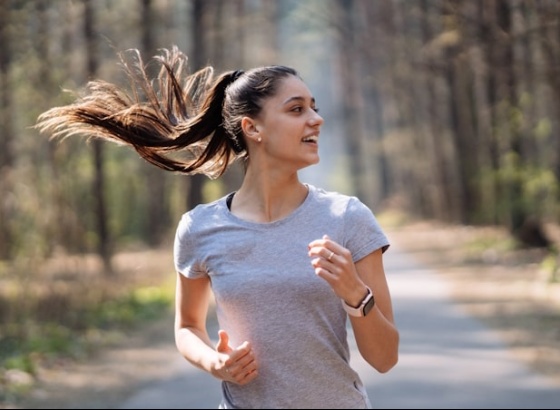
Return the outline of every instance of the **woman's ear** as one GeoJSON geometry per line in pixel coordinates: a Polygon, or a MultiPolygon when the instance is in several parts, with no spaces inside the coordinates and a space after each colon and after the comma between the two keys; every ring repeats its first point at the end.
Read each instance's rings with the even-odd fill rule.
{"type": "Polygon", "coordinates": [[[251,138],[256,140],[260,131],[260,129],[257,125],[254,120],[248,117],[244,117],[241,122],[241,126],[244,133],[247,138],[251,138]]]}

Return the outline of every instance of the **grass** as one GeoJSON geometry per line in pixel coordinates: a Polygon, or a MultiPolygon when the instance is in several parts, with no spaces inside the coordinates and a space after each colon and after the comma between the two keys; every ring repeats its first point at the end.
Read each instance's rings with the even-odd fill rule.
{"type": "Polygon", "coordinates": [[[37,269],[32,277],[6,273],[10,269],[4,269],[0,282],[0,403],[12,403],[32,387],[40,368],[51,366],[61,361],[86,359],[99,349],[119,340],[130,330],[141,324],[160,318],[170,310],[174,299],[174,275],[170,273],[168,251],[147,251],[132,255],[121,255],[116,258],[118,267],[116,277],[105,277],[102,271],[92,269],[76,269],[76,263],[61,264],[59,259],[56,263],[56,269],[49,270],[46,262],[43,269],[37,269]]]}

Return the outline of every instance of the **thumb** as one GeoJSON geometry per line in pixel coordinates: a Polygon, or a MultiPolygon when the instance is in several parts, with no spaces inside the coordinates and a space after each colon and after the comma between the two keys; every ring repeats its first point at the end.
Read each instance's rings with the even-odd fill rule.
{"type": "Polygon", "coordinates": [[[224,330],[219,330],[218,332],[219,340],[216,346],[216,350],[221,353],[227,353],[231,351],[232,350],[230,346],[229,345],[229,337],[226,331],[224,330]]]}
{"type": "Polygon", "coordinates": [[[330,237],[329,236],[325,234],[324,236],[323,234],[323,239],[326,240],[330,239],[330,237]]]}

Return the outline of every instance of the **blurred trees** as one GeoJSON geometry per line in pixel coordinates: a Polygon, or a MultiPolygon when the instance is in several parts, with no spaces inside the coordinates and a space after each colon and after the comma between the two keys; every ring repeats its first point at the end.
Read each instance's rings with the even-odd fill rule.
{"type": "Polygon", "coordinates": [[[11,193],[13,189],[13,180],[14,154],[12,148],[14,137],[14,133],[12,119],[12,114],[15,107],[12,102],[13,86],[10,80],[9,75],[11,64],[11,34],[8,24],[11,18],[11,11],[9,5],[4,2],[0,2],[0,93],[0,126],[1,130],[0,139],[0,247],[0,260],[11,257],[13,250],[13,241],[12,226],[9,221],[14,207],[14,199],[11,193]]]}
{"type": "MultiPolygon", "coordinates": [[[[557,71],[555,64],[559,56],[558,31],[559,4],[554,1],[495,0],[481,1],[436,0],[408,1],[339,1],[346,12],[354,8],[352,22],[340,25],[342,31],[351,27],[353,42],[343,36],[341,44],[346,54],[353,53],[352,70],[365,65],[359,80],[363,110],[377,106],[377,116],[370,114],[362,117],[375,119],[374,123],[361,122],[359,127],[370,135],[362,142],[361,152],[376,160],[379,183],[374,198],[381,199],[396,195],[404,201],[408,210],[420,216],[467,224],[498,224],[507,226],[520,243],[531,246],[547,246],[548,241],[542,228],[542,221],[558,221],[558,137],[556,85],[550,74],[557,71]],[[385,175],[385,160],[389,165],[390,176],[385,175]]],[[[346,14],[337,12],[332,21],[348,19],[346,14]]],[[[352,96],[353,105],[357,104],[358,98],[352,96]]]]}
{"type": "Polygon", "coordinates": [[[0,259],[43,258],[61,249],[67,252],[97,252],[108,264],[114,250],[137,243],[153,246],[170,240],[181,212],[237,188],[243,172],[238,163],[219,181],[168,174],[141,161],[133,151],[78,137],[54,143],[31,128],[38,114],[53,106],[69,103],[74,99],[61,89],[80,90],[92,76],[115,82],[123,81],[115,53],[138,47],[146,60],[160,49],[178,45],[188,56],[191,71],[211,63],[218,71],[278,63],[294,66],[313,90],[326,121],[321,138],[322,164],[326,187],[358,195],[376,211],[385,204],[402,206],[416,216],[466,224],[497,224],[505,226],[524,244],[537,247],[549,244],[541,224],[558,222],[560,163],[559,119],[560,4],[553,0],[304,0],[187,0],[88,0],[1,0],[0,13],[0,259]]]}
{"type": "MultiPolygon", "coordinates": [[[[176,45],[189,56],[190,71],[212,64],[217,72],[280,63],[296,68],[313,92],[325,121],[320,138],[321,163],[302,171],[302,180],[358,196],[376,212],[395,206],[415,216],[459,224],[499,225],[508,229],[521,246],[550,246],[543,225],[559,223],[560,138],[560,3],[556,0],[29,0],[0,0],[0,380],[3,366],[28,368],[44,345],[67,346],[70,341],[99,337],[88,327],[127,323],[146,304],[150,311],[163,302],[151,289],[145,294],[127,296],[130,288],[142,286],[136,270],[123,270],[122,256],[145,268],[150,285],[172,272],[161,272],[164,262],[146,249],[140,253],[115,252],[165,245],[169,250],[180,214],[202,202],[207,202],[238,188],[242,177],[242,164],[236,164],[219,180],[170,174],[142,161],[133,150],[78,136],[54,142],[32,128],[39,114],[52,107],[70,103],[92,77],[128,86],[118,64],[117,52],[138,47],[146,63],[157,50],[176,45]]],[[[558,254],[553,252],[544,261],[553,266],[551,280],[557,280],[558,254]]]]}
{"type": "MultiPolygon", "coordinates": [[[[105,172],[106,161],[104,149],[105,147],[101,140],[95,139],[92,141],[93,151],[93,158],[94,170],[92,196],[94,200],[93,209],[95,216],[94,232],[97,234],[97,252],[104,264],[105,270],[108,274],[112,274],[111,259],[111,240],[108,228],[105,172]]],[[[96,16],[94,6],[92,0],[84,0],[83,20],[84,24],[84,39],[87,52],[86,57],[86,72],[87,78],[95,78],[98,73],[98,68],[99,64],[98,59],[98,40],[96,37],[96,16]]],[[[49,35],[46,29],[43,35],[49,35]]],[[[45,15],[39,17],[44,19],[45,15]]]]}

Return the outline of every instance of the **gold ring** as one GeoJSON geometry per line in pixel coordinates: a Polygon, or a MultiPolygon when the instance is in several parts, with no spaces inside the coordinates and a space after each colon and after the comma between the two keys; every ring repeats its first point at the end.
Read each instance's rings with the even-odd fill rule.
{"type": "Polygon", "coordinates": [[[334,252],[331,251],[331,252],[327,259],[329,261],[331,261],[332,257],[334,256],[334,252]]]}

